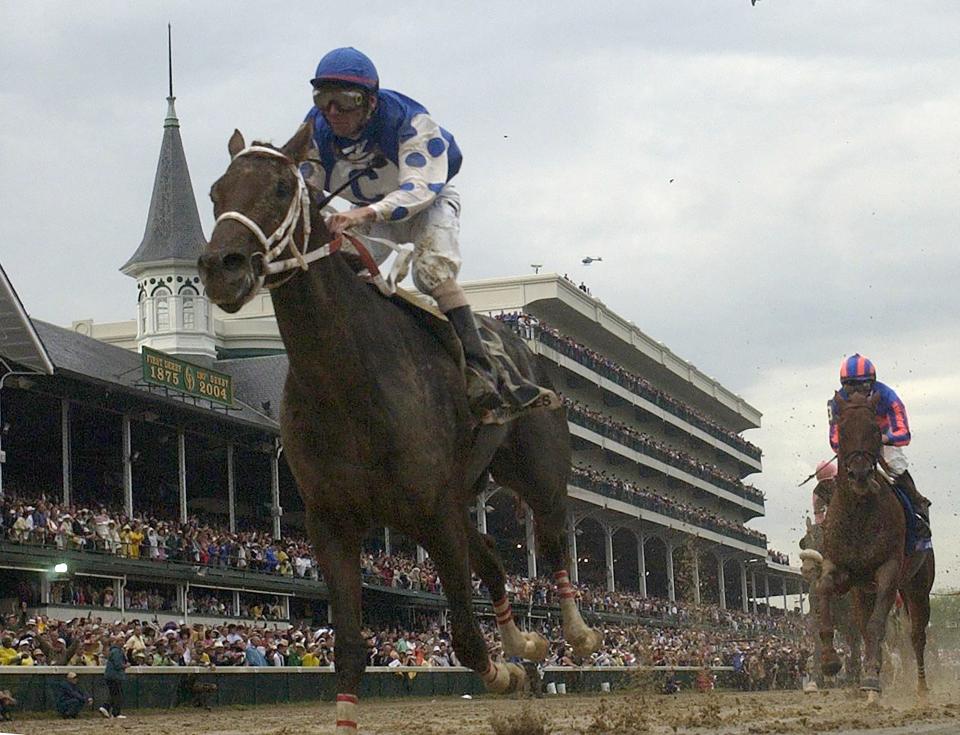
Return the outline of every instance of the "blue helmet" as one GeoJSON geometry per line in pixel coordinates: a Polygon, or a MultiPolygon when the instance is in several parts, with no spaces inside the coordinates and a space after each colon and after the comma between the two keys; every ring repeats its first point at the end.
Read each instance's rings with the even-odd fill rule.
{"type": "Polygon", "coordinates": [[[323,82],[338,82],[357,86],[375,93],[379,87],[379,80],[377,70],[373,63],[366,55],[352,47],[344,47],[332,50],[322,57],[317,66],[315,76],[311,83],[315,86],[323,82]]]}

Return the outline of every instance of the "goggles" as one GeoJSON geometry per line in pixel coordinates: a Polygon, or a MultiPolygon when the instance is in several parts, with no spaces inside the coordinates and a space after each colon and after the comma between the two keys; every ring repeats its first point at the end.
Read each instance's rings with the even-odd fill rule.
{"type": "Polygon", "coordinates": [[[862,393],[869,393],[873,391],[874,380],[863,380],[855,381],[851,380],[842,382],[842,386],[849,392],[862,393]]]}
{"type": "Polygon", "coordinates": [[[352,112],[363,107],[367,104],[367,94],[361,90],[322,85],[314,85],[313,99],[315,106],[322,111],[326,111],[331,104],[336,104],[337,109],[341,112],[352,112]]]}

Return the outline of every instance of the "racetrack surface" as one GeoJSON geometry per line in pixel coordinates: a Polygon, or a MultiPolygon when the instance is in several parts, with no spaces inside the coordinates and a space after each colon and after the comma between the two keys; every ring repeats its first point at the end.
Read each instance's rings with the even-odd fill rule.
{"type": "MultiPolygon", "coordinates": [[[[857,692],[834,691],[805,694],[796,691],[749,693],[722,692],[702,694],[688,691],[672,697],[634,692],[588,695],[548,696],[540,700],[485,697],[470,699],[378,699],[360,703],[360,733],[438,735],[461,733],[468,735],[529,735],[607,733],[614,735],[758,735],[764,733],[831,733],[838,735],[955,735],[960,732],[960,699],[955,691],[935,691],[927,706],[920,706],[913,696],[887,697],[880,706],[869,708],[857,692]],[[541,729],[534,726],[538,717],[545,726],[541,729]]],[[[0,731],[28,735],[88,735],[134,731],[163,735],[298,735],[302,733],[334,733],[334,705],[324,703],[215,709],[211,712],[184,708],[165,711],[131,712],[126,720],[107,720],[88,711],[77,721],[42,718],[21,719],[13,723],[0,723],[0,731]]]]}

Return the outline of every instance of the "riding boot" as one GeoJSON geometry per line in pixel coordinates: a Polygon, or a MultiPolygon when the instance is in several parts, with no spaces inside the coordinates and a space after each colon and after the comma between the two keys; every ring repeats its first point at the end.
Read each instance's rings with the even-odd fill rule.
{"type": "Polygon", "coordinates": [[[483,415],[486,411],[496,409],[504,404],[497,388],[498,383],[496,373],[483,345],[470,305],[463,305],[446,312],[446,316],[460,339],[466,363],[467,393],[471,410],[478,417],[483,415]]]}
{"type": "Polygon", "coordinates": [[[924,496],[920,494],[908,470],[906,470],[894,479],[897,486],[905,492],[913,505],[918,519],[917,535],[921,538],[930,538],[931,534],[929,514],[930,501],[924,496]]]}

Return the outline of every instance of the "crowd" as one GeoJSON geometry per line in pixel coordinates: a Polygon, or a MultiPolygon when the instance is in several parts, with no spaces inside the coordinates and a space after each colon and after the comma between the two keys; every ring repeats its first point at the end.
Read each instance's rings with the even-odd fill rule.
{"type": "Polygon", "coordinates": [[[734,447],[757,460],[761,458],[761,449],[734,432],[724,427],[696,408],[657,388],[646,379],[628,371],[607,357],[584,346],[564,335],[541,320],[526,314],[516,312],[497,316],[503,321],[510,325],[525,338],[538,340],[642,397],[674,415],[687,421],[714,437],[734,447]]]}
{"type": "Polygon", "coordinates": [[[789,555],[773,549],[767,549],[767,557],[776,563],[789,566],[789,555]]]}
{"type": "Polygon", "coordinates": [[[257,531],[231,532],[205,524],[195,517],[185,523],[169,520],[159,520],[148,514],[138,514],[132,518],[110,511],[103,505],[96,508],[66,507],[42,498],[31,501],[22,501],[4,495],[0,500],[0,538],[14,542],[52,545],[64,550],[99,551],[127,558],[179,562],[202,566],[219,566],[283,576],[315,579],[319,577],[309,543],[301,539],[274,540],[269,533],[257,531]]]}
{"type": "Polygon", "coordinates": [[[737,522],[729,520],[698,506],[692,505],[639,486],[603,471],[596,470],[589,466],[573,466],[571,474],[570,483],[586,490],[591,490],[666,515],[690,522],[695,525],[734,537],[744,541],[762,546],[766,546],[766,535],[737,522]]]}
{"type": "MultiPolygon", "coordinates": [[[[169,623],[162,626],[142,618],[119,623],[86,616],[61,621],[40,616],[22,620],[9,615],[0,634],[0,665],[41,666],[49,665],[104,666],[111,645],[119,645],[129,666],[332,666],[335,655],[335,632],[331,627],[306,625],[274,626],[233,623],[212,626],[169,623]]],[[[602,649],[585,658],[577,658],[564,641],[557,621],[541,621],[535,628],[551,642],[547,665],[567,666],[582,665],[609,666],[653,665],[660,666],[734,665],[734,657],[746,649],[795,650],[802,642],[802,625],[781,632],[748,632],[730,629],[714,630],[692,627],[662,627],[654,625],[604,625],[602,649]]],[[[449,634],[438,618],[424,622],[417,630],[394,627],[363,630],[368,649],[368,666],[459,666],[449,634]]],[[[494,623],[486,619],[481,625],[493,658],[502,657],[494,623]]]]}
{"type": "Polygon", "coordinates": [[[641,453],[664,462],[706,481],[710,482],[743,496],[755,497],[758,491],[754,488],[746,486],[736,477],[713,464],[706,463],[694,457],[610,417],[602,412],[594,410],[579,401],[563,397],[563,402],[566,407],[569,420],[603,436],[612,439],[641,453]]]}
{"type": "MultiPolygon", "coordinates": [[[[177,547],[178,554],[155,554],[153,545],[133,551],[126,541],[118,545],[106,543],[97,530],[103,526],[130,525],[122,514],[112,514],[102,507],[96,512],[82,508],[62,509],[58,504],[42,499],[25,501],[6,496],[0,499],[0,540],[34,544],[57,543],[50,530],[68,521],[84,524],[74,535],[85,538],[84,544],[74,547],[134,558],[153,558],[188,563],[201,572],[204,565],[232,567],[276,575],[285,573],[275,559],[285,562],[294,575],[320,579],[306,540],[274,540],[256,532],[233,534],[189,521],[185,524],[169,523],[142,517],[132,523],[142,528],[167,527],[164,549],[177,547]],[[187,529],[189,543],[179,539],[169,543],[177,528],[187,529]],[[250,563],[259,556],[271,558],[271,563],[250,563]],[[212,550],[229,546],[231,553],[223,555],[212,550]],[[258,555],[254,546],[266,549],[267,554],[258,555]]],[[[682,503],[592,469],[576,467],[570,480],[578,486],[603,492],[707,528],[765,543],[762,534],[693,506],[682,503]]],[[[709,615],[723,615],[711,624],[736,627],[736,612],[715,610],[708,615],[699,611],[695,613],[681,603],[646,598],[629,591],[612,592],[586,584],[575,585],[580,605],[591,611],[623,614],[678,623],[710,623],[709,615]]],[[[421,562],[405,554],[364,551],[359,562],[365,583],[437,594],[444,592],[433,561],[427,556],[421,562]]],[[[121,608],[113,581],[88,576],[51,582],[50,597],[51,604],[81,607],[121,608]]],[[[125,611],[161,612],[178,610],[175,588],[129,583],[120,587],[125,611]]],[[[543,577],[532,579],[517,575],[507,575],[507,596],[516,603],[545,606],[558,604],[552,581],[543,577]]],[[[191,586],[186,598],[187,614],[229,618],[235,614],[232,592],[191,586]]],[[[240,617],[258,620],[282,620],[283,609],[277,600],[243,592],[240,599],[240,617]]],[[[487,596],[478,578],[473,579],[475,595],[487,596]]]]}

